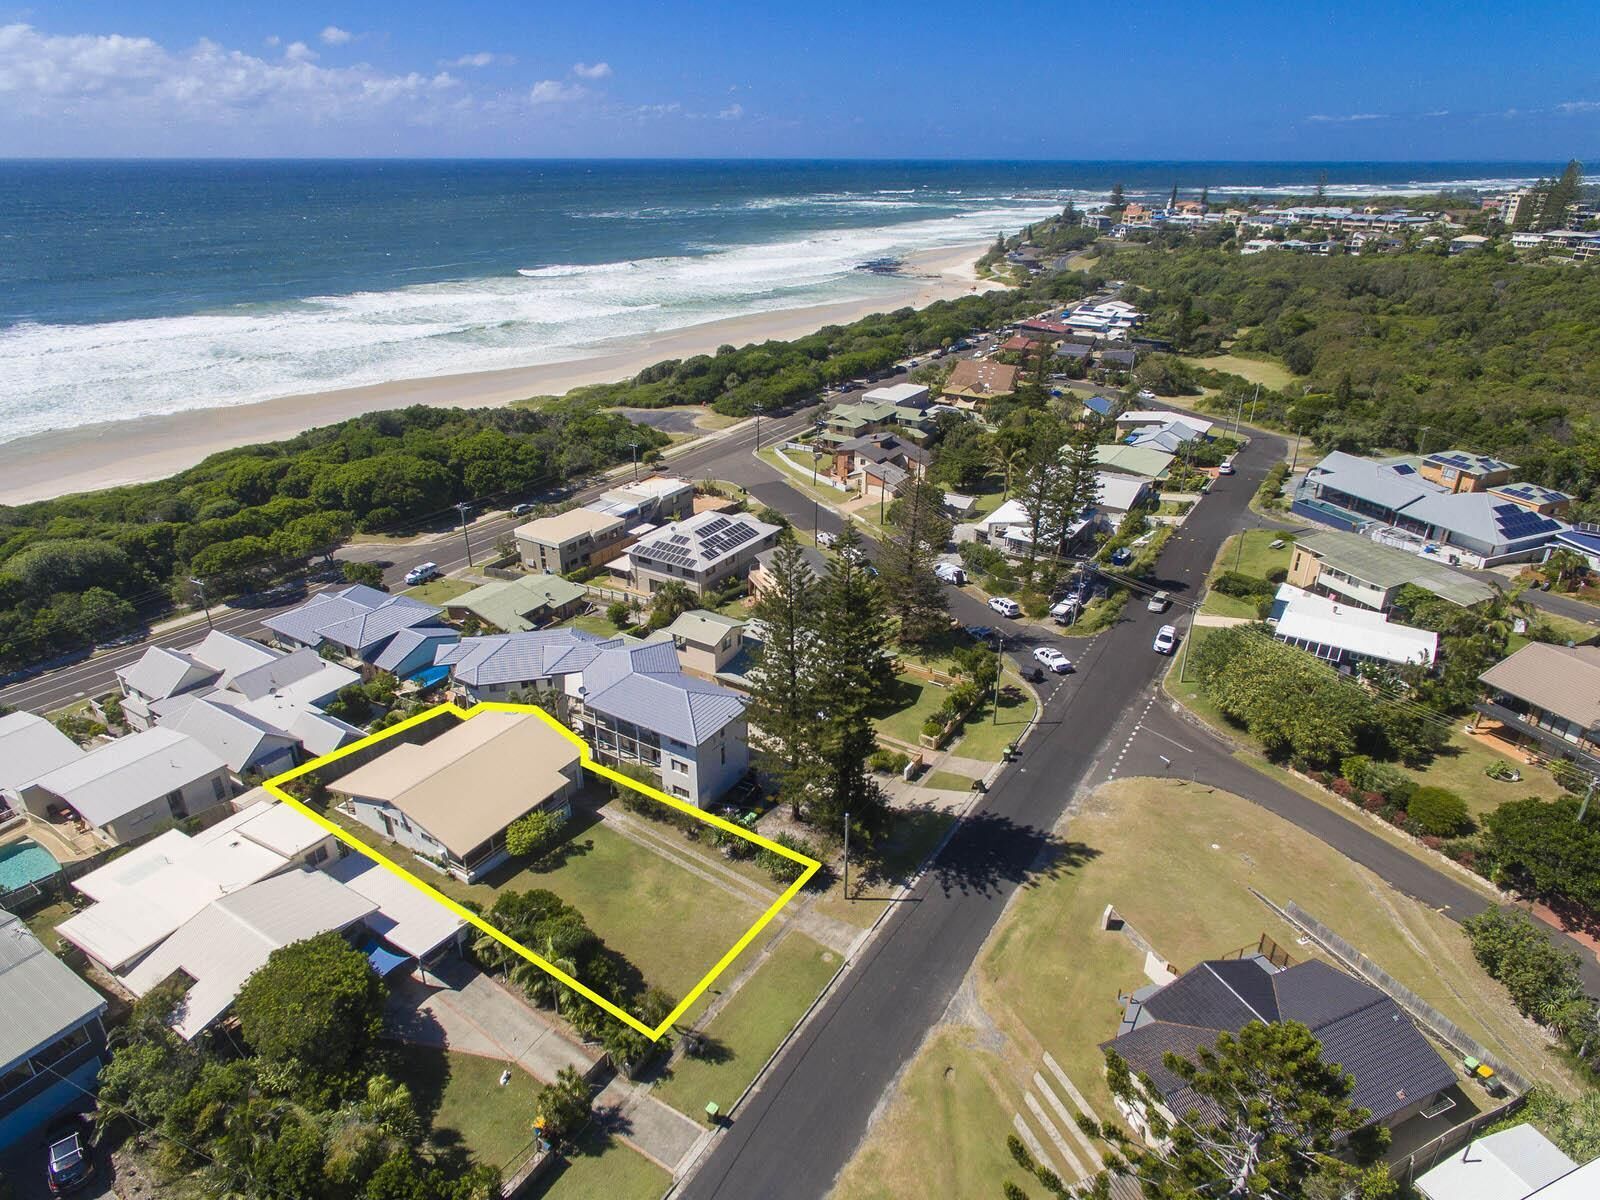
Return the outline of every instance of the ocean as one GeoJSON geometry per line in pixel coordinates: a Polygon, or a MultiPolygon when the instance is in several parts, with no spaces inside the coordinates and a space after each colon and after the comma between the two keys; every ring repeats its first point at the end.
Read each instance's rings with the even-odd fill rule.
{"type": "Polygon", "coordinates": [[[219,407],[372,383],[577,359],[622,340],[750,313],[901,294],[905,285],[858,269],[866,261],[990,239],[1060,210],[1066,201],[1097,203],[1119,181],[1132,198],[1209,187],[1213,197],[1312,193],[1320,181],[1343,196],[1426,188],[1498,189],[1557,171],[1548,163],[1073,163],[710,161],[207,161],[0,161],[0,442],[95,422],[219,407]]]}

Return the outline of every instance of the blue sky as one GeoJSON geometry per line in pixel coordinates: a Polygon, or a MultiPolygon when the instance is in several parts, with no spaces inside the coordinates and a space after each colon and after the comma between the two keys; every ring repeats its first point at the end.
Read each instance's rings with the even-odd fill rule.
{"type": "Polygon", "coordinates": [[[1555,160],[1600,150],[1600,24],[1569,10],[1513,3],[1341,3],[1329,15],[1262,5],[1223,8],[1202,2],[998,7],[938,1],[804,4],[464,0],[420,4],[286,0],[270,5],[191,0],[59,0],[34,8],[0,2],[0,155],[416,155],[1555,160]]]}

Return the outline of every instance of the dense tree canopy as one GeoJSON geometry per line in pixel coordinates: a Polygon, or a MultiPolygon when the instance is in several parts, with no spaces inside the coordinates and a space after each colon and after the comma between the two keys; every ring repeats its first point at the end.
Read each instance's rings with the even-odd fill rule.
{"type": "MultiPolygon", "coordinates": [[[[1453,445],[1504,457],[1520,465],[1522,477],[1577,493],[1591,515],[1600,511],[1600,354],[1595,353],[1595,331],[1600,328],[1600,271],[1518,260],[1495,250],[1453,257],[1418,254],[1319,257],[1278,253],[1246,256],[1188,242],[1177,249],[1129,245],[1102,256],[1096,268],[1131,281],[1127,298],[1150,310],[1149,333],[1173,338],[1186,318],[1195,323],[1188,347],[1202,353],[1232,339],[1233,352],[1275,355],[1300,378],[1281,393],[1262,390],[1257,417],[1305,432],[1318,448],[1359,452],[1453,445]]],[[[1213,403],[1231,412],[1236,391],[1254,391],[1239,381],[1213,403]]]]}

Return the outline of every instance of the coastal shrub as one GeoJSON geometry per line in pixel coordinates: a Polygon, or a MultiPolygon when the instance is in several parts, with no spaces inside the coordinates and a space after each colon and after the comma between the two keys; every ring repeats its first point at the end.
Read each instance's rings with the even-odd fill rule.
{"type": "Polygon", "coordinates": [[[614,626],[620,629],[632,624],[632,608],[627,602],[618,600],[612,603],[606,610],[606,618],[614,626]]]}
{"type": "Polygon", "coordinates": [[[1460,796],[1446,789],[1433,786],[1417,787],[1410,797],[1405,810],[1422,832],[1439,836],[1454,836],[1471,830],[1472,823],[1466,803],[1460,796]]]}
{"type": "Polygon", "coordinates": [[[542,810],[529,813],[513,822],[506,828],[505,841],[506,850],[514,857],[540,857],[557,843],[568,818],[560,812],[542,810]]]}
{"type": "Polygon", "coordinates": [[[59,731],[67,737],[81,744],[108,733],[106,726],[83,714],[69,713],[55,718],[52,722],[59,731]]]}
{"type": "Polygon", "coordinates": [[[1264,578],[1230,570],[1222,573],[1210,585],[1212,590],[1226,596],[1250,599],[1273,596],[1276,591],[1276,586],[1264,578]]]}
{"type": "Polygon", "coordinates": [[[376,562],[348,560],[342,563],[341,570],[342,577],[346,582],[384,590],[385,586],[382,569],[376,562]]]}
{"type": "Polygon", "coordinates": [[[946,723],[937,716],[930,716],[922,723],[921,732],[924,736],[937,737],[943,732],[946,723]]]}
{"type": "Polygon", "coordinates": [[[1556,947],[1526,913],[1491,906],[1479,915],[1461,922],[1471,944],[1474,956],[1487,973],[1505,986],[1511,999],[1523,1015],[1538,1018],[1552,1005],[1583,994],[1578,955],[1556,947]]]}
{"type": "MultiPolygon", "coordinates": [[[[756,863],[776,881],[785,884],[793,882],[805,869],[806,865],[762,847],[756,855],[756,863]]],[[[789,849],[812,858],[818,858],[817,852],[810,843],[787,833],[779,833],[771,840],[789,849]]]]}
{"type": "Polygon", "coordinates": [[[880,746],[868,756],[867,764],[870,770],[884,774],[900,774],[911,761],[907,754],[880,746]]]}

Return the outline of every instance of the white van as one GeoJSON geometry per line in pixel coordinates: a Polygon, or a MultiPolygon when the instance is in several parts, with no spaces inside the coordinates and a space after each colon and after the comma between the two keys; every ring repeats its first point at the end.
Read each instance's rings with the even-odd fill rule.
{"type": "Polygon", "coordinates": [[[967,581],[966,573],[960,564],[949,562],[940,562],[935,565],[934,573],[941,582],[958,586],[964,585],[967,581]]]}

